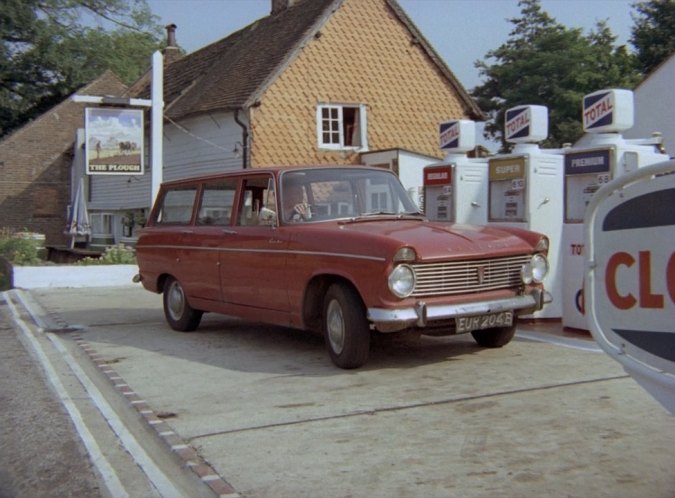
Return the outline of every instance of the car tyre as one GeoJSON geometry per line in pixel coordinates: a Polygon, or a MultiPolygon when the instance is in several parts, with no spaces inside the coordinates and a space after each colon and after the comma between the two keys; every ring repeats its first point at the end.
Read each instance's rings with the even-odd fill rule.
{"type": "Polygon", "coordinates": [[[326,346],[332,361],[336,366],[345,369],[357,368],[366,363],[369,354],[370,344],[370,331],[364,306],[360,298],[353,289],[341,284],[333,284],[328,290],[324,299],[322,321],[322,330],[326,346]]]}
{"type": "Polygon", "coordinates": [[[183,288],[179,281],[172,277],[168,277],[164,285],[163,292],[163,303],[165,318],[172,329],[184,332],[194,331],[199,326],[203,312],[192,308],[188,302],[187,297],[183,288]]]}
{"type": "Polygon", "coordinates": [[[474,339],[479,346],[490,348],[498,348],[506,345],[512,340],[516,332],[516,327],[515,318],[512,326],[495,328],[480,330],[476,330],[471,332],[474,339]]]}

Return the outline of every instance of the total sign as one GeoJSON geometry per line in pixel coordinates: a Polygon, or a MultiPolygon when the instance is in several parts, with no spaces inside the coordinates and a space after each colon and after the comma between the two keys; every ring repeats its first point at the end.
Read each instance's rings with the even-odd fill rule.
{"type": "Polygon", "coordinates": [[[544,106],[532,105],[522,105],[507,110],[505,114],[505,137],[506,141],[516,143],[535,143],[546,139],[548,135],[548,108],[544,106]]]}
{"type": "Polygon", "coordinates": [[[584,96],[582,113],[584,131],[591,133],[596,133],[619,132],[629,129],[633,126],[634,115],[633,92],[628,90],[618,89],[612,89],[608,90],[601,90],[584,96]]]}
{"type": "Polygon", "coordinates": [[[439,146],[442,151],[460,153],[472,150],[476,144],[476,135],[475,122],[468,120],[450,120],[439,124],[439,146]]]}
{"type": "Polygon", "coordinates": [[[586,242],[586,307],[591,333],[602,348],[622,365],[631,376],[671,412],[675,415],[675,161],[670,161],[645,167],[611,181],[594,195],[585,218],[586,242]]]}

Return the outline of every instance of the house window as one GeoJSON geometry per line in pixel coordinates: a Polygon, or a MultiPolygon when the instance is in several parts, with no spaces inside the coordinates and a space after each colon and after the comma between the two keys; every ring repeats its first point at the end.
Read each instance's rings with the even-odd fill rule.
{"type": "Polygon", "coordinates": [[[317,127],[318,143],[321,148],[336,149],[358,149],[362,150],[367,148],[366,109],[364,105],[318,105],[317,110],[317,127]]]}
{"type": "Polygon", "coordinates": [[[91,230],[93,236],[113,236],[113,215],[109,213],[90,213],[91,230]]]}

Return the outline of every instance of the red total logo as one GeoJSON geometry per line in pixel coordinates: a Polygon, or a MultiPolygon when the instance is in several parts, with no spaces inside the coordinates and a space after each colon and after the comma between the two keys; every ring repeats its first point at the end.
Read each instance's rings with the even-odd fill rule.
{"type": "Polygon", "coordinates": [[[611,94],[607,94],[606,96],[584,109],[583,115],[584,125],[585,127],[589,127],[594,123],[613,112],[614,106],[612,101],[611,94]]]}

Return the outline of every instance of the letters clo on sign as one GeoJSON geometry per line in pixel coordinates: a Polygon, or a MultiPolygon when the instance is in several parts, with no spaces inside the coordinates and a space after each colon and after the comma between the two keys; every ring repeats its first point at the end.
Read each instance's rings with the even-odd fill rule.
{"type": "MultiPolygon", "coordinates": [[[[612,305],[621,310],[629,310],[637,305],[644,309],[664,309],[666,305],[665,295],[653,293],[651,279],[652,255],[651,251],[639,251],[637,257],[627,252],[622,251],[615,253],[608,259],[605,272],[605,285],[607,296],[612,305]],[[637,298],[635,294],[636,288],[619,288],[616,277],[619,267],[624,267],[632,269],[635,265],[637,261],[637,298]]],[[[665,270],[666,288],[671,303],[675,304],[675,251],[669,257],[665,270]]],[[[665,273],[657,271],[655,275],[662,275],[665,273]]]]}

